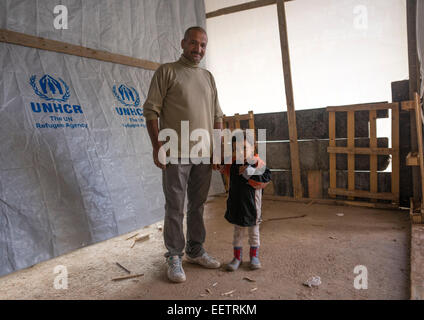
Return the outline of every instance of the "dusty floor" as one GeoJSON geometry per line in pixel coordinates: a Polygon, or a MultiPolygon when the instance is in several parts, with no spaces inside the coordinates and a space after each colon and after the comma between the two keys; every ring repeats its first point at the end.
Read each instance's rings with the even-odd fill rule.
{"type": "MultiPolygon", "coordinates": [[[[303,215],[307,214],[305,218],[265,221],[261,227],[262,244],[260,254],[263,266],[262,270],[250,271],[245,264],[237,272],[229,273],[221,269],[209,270],[184,262],[187,281],[181,284],[172,284],[167,281],[162,232],[158,229],[159,223],[137,231],[141,234],[151,234],[150,240],[138,243],[131,249],[131,240],[126,240],[132,233],[91,246],[0,278],[0,299],[247,299],[409,299],[410,293],[409,285],[410,227],[408,211],[391,211],[354,207],[313,204],[309,205],[291,202],[265,200],[263,206],[263,219],[303,215]],[[354,267],[362,264],[368,269],[368,290],[358,290],[354,288],[354,267]],[[58,265],[66,265],[68,273],[68,289],[55,290],[53,285],[56,275],[53,270],[58,265]],[[143,277],[115,282],[111,278],[128,275],[116,265],[116,261],[134,273],[144,273],[143,277]],[[322,284],[317,288],[309,288],[301,284],[314,275],[321,276],[322,284]],[[232,296],[222,296],[222,294],[236,289],[232,296]],[[252,278],[257,282],[248,282],[244,277],[252,278]]],[[[228,262],[231,258],[232,227],[223,217],[225,206],[225,197],[214,197],[208,201],[205,212],[205,220],[208,233],[205,248],[221,261],[228,262]]]]}

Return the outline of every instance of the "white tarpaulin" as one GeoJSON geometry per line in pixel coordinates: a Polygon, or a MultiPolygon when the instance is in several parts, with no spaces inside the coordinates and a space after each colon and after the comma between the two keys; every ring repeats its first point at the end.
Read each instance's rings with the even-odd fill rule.
{"type": "MultiPolygon", "coordinates": [[[[0,42],[0,276],[81,247],[125,233],[163,219],[164,203],[161,182],[161,173],[152,162],[152,150],[142,114],[142,108],[153,72],[147,70],[15,45],[0,42]]],[[[60,0],[0,0],[0,28],[38,36],[162,63],[177,60],[180,55],[180,41],[186,28],[195,25],[205,26],[204,2],[197,0],[60,0]],[[55,16],[53,9],[58,3],[68,8],[68,30],[56,30],[53,23],[55,16]]]]}

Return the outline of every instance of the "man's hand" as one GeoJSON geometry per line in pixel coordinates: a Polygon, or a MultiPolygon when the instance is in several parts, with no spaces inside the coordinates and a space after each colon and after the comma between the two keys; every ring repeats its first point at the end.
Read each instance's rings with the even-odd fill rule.
{"type": "Polygon", "coordinates": [[[156,166],[162,170],[166,168],[166,155],[165,151],[161,148],[161,144],[159,147],[160,148],[154,148],[153,151],[153,159],[156,166]]]}

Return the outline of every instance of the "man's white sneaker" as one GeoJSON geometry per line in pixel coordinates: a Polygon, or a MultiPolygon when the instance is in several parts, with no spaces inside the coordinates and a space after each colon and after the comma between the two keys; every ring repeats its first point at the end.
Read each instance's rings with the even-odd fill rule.
{"type": "Polygon", "coordinates": [[[186,278],[185,273],[182,267],[182,262],[180,257],[176,255],[177,256],[171,256],[167,258],[168,268],[167,274],[168,278],[170,281],[180,283],[186,281],[186,278]]]}
{"type": "Polygon", "coordinates": [[[191,263],[198,264],[206,268],[215,269],[220,267],[221,265],[219,261],[218,261],[214,258],[210,256],[205,252],[200,256],[195,258],[188,257],[187,255],[187,261],[191,263]]]}

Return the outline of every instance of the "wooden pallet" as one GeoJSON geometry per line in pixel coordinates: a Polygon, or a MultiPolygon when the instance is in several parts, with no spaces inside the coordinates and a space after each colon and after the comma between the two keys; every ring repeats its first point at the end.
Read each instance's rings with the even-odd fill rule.
{"type": "Polygon", "coordinates": [[[331,107],[325,108],[329,113],[329,146],[327,150],[329,154],[330,178],[330,187],[328,191],[329,196],[333,198],[339,195],[348,197],[348,200],[353,200],[357,197],[362,198],[368,198],[374,202],[378,199],[385,200],[389,200],[394,204],[399,205],[399,103],[390,103],[385,102],[378,103],[351,105],[331,107]],[[377,142],[376,125],[377,111],[377,110],[392,109],[392,148],[377,148],[377,142]],[[355,190],[355,155],[362,154],[370,155],[370,191],[355,190]],[[370,146],[367,148],[361,148],[355,147],[355,111],[369,111],[370,134],[370,146]],[[378,192],[377,165],[377,155],[392,155],[391,192],[378,192]],[[336,177],[336,154],[347,154],[348,168],[348,189],[337,188],[336,177]],[[347,147],[336,147],[336,112],[347,112],[347,147]]]}

